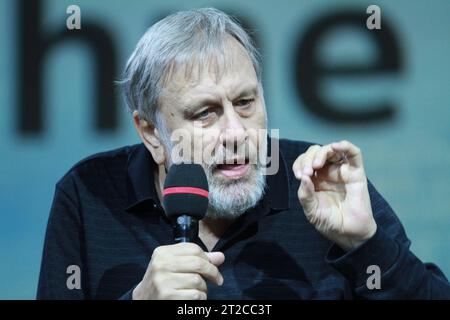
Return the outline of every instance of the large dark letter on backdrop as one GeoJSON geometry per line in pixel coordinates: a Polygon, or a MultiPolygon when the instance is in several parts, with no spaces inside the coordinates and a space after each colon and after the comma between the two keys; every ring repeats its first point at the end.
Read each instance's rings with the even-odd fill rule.
{"type": "Polygon", "coordinates": [[[337,105],[330,103],[329,99],[325,99],[327,92],[321,88],[322,81],[328,76],[363,76],[397,72],[401,70],[402,64],[399,46],[386,17],[382,17],[382,30],[370,30],[366,28],[366,22],[367,16],[364,9],[357,11],[347,11],[339,13],[335,13],[321,17],[308,27],[303,36],[295,53],[295,81],[304,104],[313,114],[330,121],[344,123],[354,123],[382,121],[392,118],[395,111],[394,104],[387,102],[368,108],[364,104],[350,110],[345,110],[337,105]],[[377,60],[369,65],[359,65],[355,64],[338,66],[333,68],[321,65],[319,61],[319,46],[322,39],[331,31],[339,27],[350,26],[362,31],[375,42],[377,60]]]}
{"type": "Polygon", "coordinates": [[[95,105],[94,126],[100,130],[116,129],[118,122],[118,110],[114,92],[113,80],[117,74],[115,69],[117,64],[116,53],[111,37],[105,29],[82,18],[82,30],[70,30],[66,29],[65,19],[62,19],[61,30],[57,33],[49,36],[43,33],[41,24],[42,12],[41,1],[37,0],[30,1],[20,0],[18,7],[19,53],[19,80],[17,92],[19,110],[18,115],[18,127],[20,133],[29,134],[41,134],[45,126],[44,122],[43,93],[43,72],[45,63],[45,54],[56,45],[65,41],[82,41],[88,45],[92,52],[95,60],[93,64],[95,76],[94,82],[97,86],[94,90],[96,98],[95,105]]]}

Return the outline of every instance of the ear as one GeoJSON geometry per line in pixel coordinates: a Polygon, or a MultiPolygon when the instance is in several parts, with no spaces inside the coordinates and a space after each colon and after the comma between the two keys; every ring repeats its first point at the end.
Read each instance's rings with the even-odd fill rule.
{"type": "Polygon", "coordinates": [[[152,155],[155,162],[159,165],[164,165],[166,157],[165,156],[165,150],[164,146],[161,142],[158,132],[154,125],[140,117],[138,111],[133,111],[133,122],[136,130],[142,141],[146,147],[152,155]]]}

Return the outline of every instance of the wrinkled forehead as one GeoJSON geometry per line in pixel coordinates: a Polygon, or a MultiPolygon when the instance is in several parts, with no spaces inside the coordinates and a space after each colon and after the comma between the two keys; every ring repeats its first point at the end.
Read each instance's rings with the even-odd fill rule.
{"type": "Polygon", "coordinates": [[[225,39],[221,39],[207,47],[189,54],[183,54],[170,61],[166,69],[165,76],[162,82],[162,88],[163,96],[176,93],[178,96],[199,86],[207,82],[217,84],[225,78],[230,79],[234,82],[240,82],[244,83],[248,82],[257,83],[258,81],[256,73],[250,57],[243,46],[237,40],[232,37],[227,35],[225,39]]]}

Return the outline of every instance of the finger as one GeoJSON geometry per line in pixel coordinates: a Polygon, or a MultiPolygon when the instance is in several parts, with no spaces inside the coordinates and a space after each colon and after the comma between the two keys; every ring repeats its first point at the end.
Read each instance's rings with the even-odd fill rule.
{"type": "Polygon", "coordinates": [[[162,246],[156,248],[155,251],[157,255],[160,254],[166,256],[166,255],[181,256],[197,256],[209,262],[209,260],[202,248],[198,245],[194,243],[184,242],[186,243],[180,243],[172,245],[162,246]]]}
{"type": "Polygon", "coordinates": [[[304,155],[305,154],[301,154],[301,155],[297,157],[297,158],[294,162],[292,169],[296,178],[299,180],[301,179],[301,175],[302,173],[301,171],[302,167],[302,163],[304,155]]]}
{"type": "Polygon", "coordinates": [[[301,165],[301,174],[304,175],[312,176],[314,171],[313,170],[312,163],[314,159],[316,154],[321,148],[319,145],[314,145],[310,147],[304,155],[301,165]]]}
{"type": "Polygon", "coordinates": [[[175,289],[195,289],[207,293],[207,286],[205,280],[199,274],[193,273],[173,273],[170,278],[170,280],[165,280],[169,283],[166,285],[175,289]]]}
{"type": "Polygon", "coordinates": [[[225,258],[224,254],[221,252],[207,252],[205,253],[211,263],[217,267],[224,263],[225,258]]]}
{"type": "Polygon", "coordinates": [[[312,168],[316,170],[322,168],[326,161],[328,157],[332,155],[333,151],[330,145],[326,145],[316,152],[312,162],[312,168]]]}
{"type": "Polygon", "coordinates": [[[345,162],[347,160],[349,164],[353,166],[360,167],[363,165],[361,150],[357,147],[351,143],[345,140],[342,141],[337,143],[332,143],[331,145],[333,149],[334,150],[343,154],[345,162]]]}
{"type": "Polygon", "coordinates": [[[312,162],[312,168],[315,170],[321,169],[324,165],[326,165],[327,161],[334,162],[335,162],[341,158],[341,155],[339,154],[334,150],[333,149],[331,145],[326,145],[319,149],[316,153],[312,162]]]}
{"type": "Polygon", "coordinates": [[[196,256],[180,256],[173,260],[169,264],[169,270],[173,272],[188,273],[196,273],[201,275],[207,279],[218,285],[222,285],[223,281],[223,278],[219,271],[217,267],[210,262],[196,256]]]}
{"type": "Polygon", "coordinates": [[[317,197],[316,199],[315,189],[310,177],[306,175],[302,175],[300,187],[298,193],[298,197],[303,208],[306,213],[310,213],[314,211],[315,208],[317,203],[317,197]]]}
{"type": "Polygon", "coordinates": [[[168,295],[168,299],[173,300],[204,300],[208,299],[206,293],[195,289],[182,289],[178,290],[174,290],[168,295]]]}

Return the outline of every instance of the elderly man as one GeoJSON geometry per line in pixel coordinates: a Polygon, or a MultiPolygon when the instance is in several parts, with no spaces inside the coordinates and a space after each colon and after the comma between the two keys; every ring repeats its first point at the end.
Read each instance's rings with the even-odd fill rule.
{"type": "Polygon", "coordinates": [[[75,165],[57,184],[47,230],[37,298],[48,299],[300,299],[361,299],[450,298],[450,284],[436,266],[423,263],[409,251],[410,243],[395,213],[367,180],[360,150],[349,142],[343,141],[321,146],[303,142],[262,138],[254,132],[266,128],[267,119],[258,53],[246,32],[226,14],[214,9],[200,9],[173,14],[156,23],[145,33],[128,62],[122,84],[130,111],[142,143],[91,156],[75,165]],[[163,213],[161,192],[168,168],[173,162],[173,134],[179,129],[204,146],[191,153],[191,159],[209,145],[213,151],[201,161],[209,183],[209,206],[205,219],[200,221],[198,238],[192,243],[173,244],[171,221],[163,213]],[[268,157],[268,149],[278,164],[278,170],[268,176],[265,166],[249,159],[268,157]]]}

